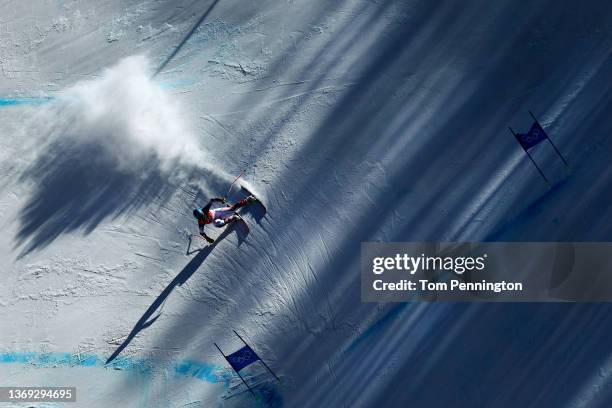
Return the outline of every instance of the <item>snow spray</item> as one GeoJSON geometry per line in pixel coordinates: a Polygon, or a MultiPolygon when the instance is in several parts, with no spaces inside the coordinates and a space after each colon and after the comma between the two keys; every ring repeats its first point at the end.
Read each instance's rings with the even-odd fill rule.
{"type": "MultiPolygon", "coordinates": [[[[73,151],[82,146],[84,151],[97,151],[95,160],[105,160],[115,171],[136,175],[156,171],[170,179],[177,177],[179,182],[191,177],[204,189],[212,193],[224,189],[233,177],[213,166],[213,160],[189,126],[180,102],[154,80],[149,60],[144,55],[126,57],[103,71],[99,77],[79,82],[59,93],[53,102],[38,109],[26,131],[32,143],[30,152],[48,154],[51,145],[58,153],[62,146],[69,146],[73,151]]],[[[82,160],[92,160],[90,156],[82,160]]]]}

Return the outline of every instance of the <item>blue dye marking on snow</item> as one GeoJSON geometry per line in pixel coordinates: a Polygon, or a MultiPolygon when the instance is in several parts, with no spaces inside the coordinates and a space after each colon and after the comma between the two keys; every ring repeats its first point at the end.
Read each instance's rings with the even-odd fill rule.
{"type": "Polygon", "coordinates": [[[165,80],[157,82],[162,89],[169,89],[188,86],[192,85],[196,82],[195,81],[191,79],[177,79],[173,80],[165,80]]]}
{"type": "Polygon", "coordinates": [[[0,364],[22,364],[31,366],[35,368],[78,367],[87,367],[108,368],[146,376],[152,375],[154,369],[159,365],[169,364],[170,370],[177,377],[189,377],[212,383],[223,383],[225,388],[229,387],[230,374],[221,371],[220,367],[206,363],[188,360],[158,364],[150,360],[140,360],[128,358],[119,358],[105,366],[105,359],[95,355],[88,354],[58,353],[12,352],[2,352],[0,356],[0,364]]]}
{"type": "Polygon", "coordinates": [[[0,107],[4,107],[26,105],[41,105],[52,101],[54,98],[50,96],[46,97],[28,97],[6,98],[0,98],[0,107]]]}
{"type": "Polygon", "coordinates": [[[88,367],[96,366],[99,362],[98,358],[95,356],[88,355],[84,356],[82,354],[81,358],[80,363],[81,366],[88,367]]]}
{"type": "Polygon", "coordinates": [[[174,363],[173,370],[176,376],[186,376],[196,378],[208,382],[224,382],[227,388],[228,386],[229,388],[230,374],[220,374],[218,367],[211,364],[187,360],[174,363]]]}

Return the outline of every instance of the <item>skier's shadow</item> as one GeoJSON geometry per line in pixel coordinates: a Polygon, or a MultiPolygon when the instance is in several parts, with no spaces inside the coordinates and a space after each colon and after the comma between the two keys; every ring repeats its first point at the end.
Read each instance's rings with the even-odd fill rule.
{"type": "MultiPolygon", "coordinates": [[[[201,247],[190,251],[192,243],[193,243],[193,237],[196,235],[190,235],[188,238],[188,246],[186,251],[186,255],[191,255],[197,252],[199,252],[207,248],[203,248],[201,247]]],[[[199,241],[203,242],[205,241],[201,240],[199,241]]],[[[214,243],[212,244],[208,244],[210,245],[214,245],[214,243]]]]}
{"type": "Polygon", "coordinates": [[[248,214],[255,220],[258,225],[264,217],[266,213],[261,207],[261,206],[256,204],[254,205],[248,205],[241,210],[240,213],[241,215],[248,214]]]}
{"type": "Polygon", "coordinates": [[[110,364],[131,342],[136,335],[141,331],[152,325],[161,315],[161,310],[154,316],[155,312],[162,307],[165,301],[175,288],[185,283],[196,271],[210,254],[219,242],[228,236],[232,232],[232,228],[226,228],[214,243],[198,250],[195,250],[190,253],[199,252],[166,287],[149,307],[138,321],[121,345],[115,350],[111,356],[107,359],[105,364],[110,364]]]}
{"type": "MultiPolygon", "coordinates": [[[[246,228],[241,227],[240,224],[234,223],[225,227],[223,232],[215,239],[215,243],[211,245],[213,245],[221,239],[228,235],[235,230],[237,235],[238,241],[238,247],[244,242],[250,231],[246,228]]],[[[207,247],[190,250],[193,242],[193,238],[196,237],[198,241],[204,242],[204,239],[199,238],[196,234],[188,236],[188,246],[186,251],[186,255],[191,255],[197,252],[201,251],[207,247]]]]}

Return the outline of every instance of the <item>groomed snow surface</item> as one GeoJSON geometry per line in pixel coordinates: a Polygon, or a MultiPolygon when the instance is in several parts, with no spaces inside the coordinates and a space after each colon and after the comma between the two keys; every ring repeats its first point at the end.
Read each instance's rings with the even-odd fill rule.
{"type": "Polygon", "coordinates": [[[612,140],[612,4],[605,1],[531,1],[197,0],[11,0],[0,3],[0,293],[0,385],[77,386],[77,403],[4,403],[8,407],[406,407],[609,407],[612,403],[612,309],[607,304],[459,304],[437,303],[367,304],[359,302],[359,254],[361,241],[574,241],[609,241],[612,237],[612,140]],[[198,231],[191,210],[224,193],[243,168],[247,175],[239,180],[264,199],[269,212],[245,211],[250,232],[208,229],[217,239],[213,246],[190,234],[198,231]],[[550,145],[537,146],[533,154],[554,184],[549,190],[506,128],[525,131],[532,122],[526,110],[532,109],[573,167],[568,177],[550,145]],[[282,379],[278,382],[256,363],[242,372],[255,391],[255,399],[218,353],[215,342],[228,354],[243,345],[231,329],[240,333],[282,379]]]}

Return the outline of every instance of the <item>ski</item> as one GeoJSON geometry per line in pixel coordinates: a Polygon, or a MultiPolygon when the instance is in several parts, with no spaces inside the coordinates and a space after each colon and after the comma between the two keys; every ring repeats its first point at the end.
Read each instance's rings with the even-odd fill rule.
{"type": "Polygon", "coordinates": [[[256,201],[263,210],[263,214],[264,216],[267,211],[267,209],[263,202],[254,194],[249,190],[245,187],[241,185],[240,188],[248,195],[246,196],[251,196],[255,197],[256,201]]]}

